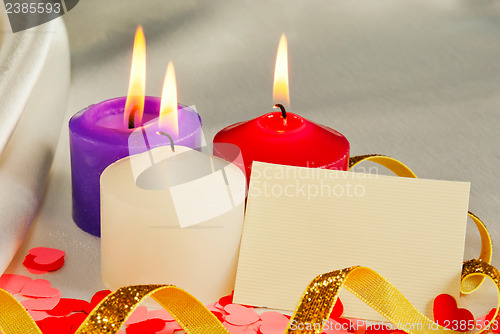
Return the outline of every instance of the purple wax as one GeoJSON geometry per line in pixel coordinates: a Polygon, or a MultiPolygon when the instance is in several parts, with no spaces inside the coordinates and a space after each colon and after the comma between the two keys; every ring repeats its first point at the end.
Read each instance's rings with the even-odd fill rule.
{"type": "MultiPolygon", "coordinates": [[[[126,129],[124,125],[124,110],[126,97],[121,97],[104,101],[84,109],[75,114],[69,122],[72,178],[73,219],[79,228],[95,236],[100,236],[100,176],[106,167],[114,162],[131,154],[141,153],[155,147],[169,145],[168,139],[163,136],[158,136],[151,140],[151,134],[157,131],[157,121],[161,100],[156,97],[146,97],[143,118],[143,126],[142,130],[148,140],[130,140],[132,134],[137,135],[138,129],[126,129]]],[[[179,105],[178,109],[179,135],[170,133],[176,145],[186,146],[195,149],[202,148],[202,136],[201,119],[197,112],[191,108],[179,105]]]]}

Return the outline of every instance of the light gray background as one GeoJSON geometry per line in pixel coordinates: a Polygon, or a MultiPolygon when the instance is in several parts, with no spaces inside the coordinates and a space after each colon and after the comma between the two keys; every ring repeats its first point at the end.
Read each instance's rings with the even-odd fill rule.
{"type": "MultiPolygon", "coordinates": [[[[30,248],[36,246],[58,247],[68,252],[67,262],[61,271],[45,276],[67,296],[88,298],[97,290],[103,288],[99,275],[99,240],[77,229],[71,218],[70,173],[67,121],[71,115],[90,104],[126,94],[134,32],[137,24],[143,24],[147,41],[147,94],[159,96],[165,69],[169,59],[176,65],[180,103],[196,106],[203,119],[207,140],[211,141],[218,130],[235,122],[256,117],[271,110],[273,69],[277,44],[282,31],[287,34],[289,45],[291,111],[340,131],[349,139],[353,154],[382,153],[397,158],[409,165],[420,177],[471,182],[470,209],[484,219],[497,245],[493,263],[500,266],[500,224],[499,137],[500,121],[500,1],[471,0],[285,1],[185,1],[85,0],[64,17],[69,32],[72,60],[72,83],[67,114],[44,204],[23,246],[8,271],[26,274],[20,263],[30,248]]],[[[476,257],[479,252],[478,235],[472,223],[468,231],[465,259],[476,257]]]]}

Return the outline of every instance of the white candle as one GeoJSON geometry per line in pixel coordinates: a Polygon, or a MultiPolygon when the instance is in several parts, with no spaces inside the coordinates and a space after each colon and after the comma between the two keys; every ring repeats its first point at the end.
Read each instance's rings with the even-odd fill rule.
{"type": "Polygon", "coordinates": [[[181,146],[175,146],[175,153],[169,146],[156,148],[147,152],[122,159],[108,167],[103,173],[101,179],[101,257],[102,277],[105,284],[113,290],[125,285],[162,283],[175,285],[188,291],[203,302],[212,302],[232,291],[234,285],[238,254],[243,222],[246,185],[246,178],[238,167],[224,160],[181,146]]]}

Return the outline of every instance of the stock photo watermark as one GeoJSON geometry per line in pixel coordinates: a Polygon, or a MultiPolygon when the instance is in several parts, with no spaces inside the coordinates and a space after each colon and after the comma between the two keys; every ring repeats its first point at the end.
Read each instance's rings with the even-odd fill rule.
{"type": "MultiPolygon", "coordinates": [[[[370,328],[374,330],[391,330],[395,331],[400,329],[408,332],[411,331],[418,331],[423,329],[424,325],[421,323],[414,323],[400,324],[397,326],[391,323],[372,322],[367,320],[359,320],[361,319],[340,323],[330,319],[328,319],[320,323],[310,322],[298,322],[295,320],[290,321],[290,330],[318,330],[326,330],[345,331],[354,332],[360,329],[366,328],[370,328]]],[[[428,328],[431,330],[437,330],[438,328],[436,323],[436,328],[428,328]]]]}
{"type": "Polygon", "coordinates": [[[366,168],[361,167],[357,169],[357,173],[354,173],[316,168],[294,168],[287,166],[275,165],[253,170],[252,182],[250,189],[250,195],[257,197],[286,197],[291,198],[296,197],[305,198],[309,201],[319,197],[362,197],[366,195],[366,187],[362,184],[355,181],[370,178],[374,179],[378,177],[378,167],[372,167],[366,168]]]}
{"type": "MultiPolygon", "coordinates": [[[[330,319],[320,323],[310,322],[297,322],[296,320],[292,320],[290,324],[290,329],[295,331],[312,330],[329,330],[354,332],[359,329],[368,328],[375,330],[394,331],[401,330],[408,332],[423,331],[424,329],[427,331],[436,331],[440,329],[438,324],[433,322],[427,324],[412,322],[399,324],[374,322],[366,320],[352,320],[349,322],[340,323],[330,319]]],[[[490,329],[494,330],[498,330],[498,320],[486,321],[482,324],[477,323],[473,320],[446,320],[443,324],[448,331],[464,331],[481,330],[485,326],[490,326],[490,329]]]]}

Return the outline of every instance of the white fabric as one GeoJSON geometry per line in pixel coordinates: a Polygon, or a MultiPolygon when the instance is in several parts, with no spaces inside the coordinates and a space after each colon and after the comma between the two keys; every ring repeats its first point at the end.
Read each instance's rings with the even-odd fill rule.
{"type": "Polygon", "coordinates": [[[69,89],[69,50],[66,32],[62,20],[56,20],[44,26],[13,34],[8,26],[6,15],[0,15],[0,21],[2,25],[3,37],[0,43],[0,208],[1,215],[0,226],[0,273],[5,270],[21,243],[40,204],[57,143],[64,113],[67,105],[67,96],[69,89]]]}

